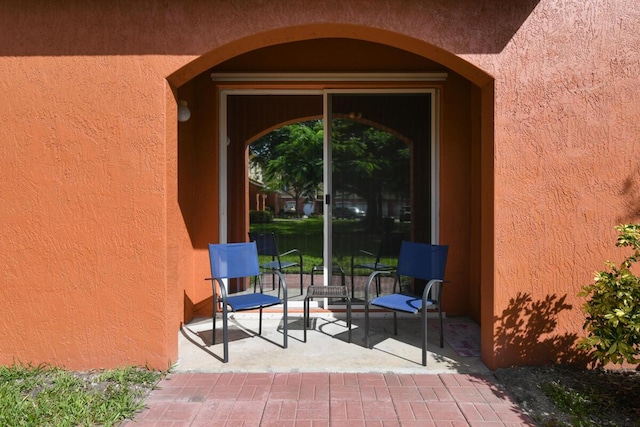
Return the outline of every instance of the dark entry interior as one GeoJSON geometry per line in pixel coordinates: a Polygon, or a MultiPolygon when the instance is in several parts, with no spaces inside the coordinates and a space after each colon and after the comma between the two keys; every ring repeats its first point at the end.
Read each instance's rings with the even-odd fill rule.
{"type": "MultiPolygon", "coordinates": [[[[217,176],[217,125],[214,119],[218,115],[217,92],[222,87],[244,87],[239,83],[212,83],[211,73],[312,72],[447,72],[446,82],[425,85],[441,89],[440,148],[440,241],[453,247],[448,270],[449,294],[457,296],[444,299],[444,309],[448,315],[468,315],[479,320],[480,304],[480,289],[479,254],[471,250],[477,248],[480,236],[479,221],[473,212],[479,212],[479,157],[480,132],[478,121],[480,106],[479,89],[456,73],[428,59],[402,50],[379,44],[349,39],[328,38],[281,44],[248,52],[218,65],[181,88],[182,96],[193,106],[194,118],[180,131],[179,190],[182,209],[194,248],[204,248],[207,241],[216,241],[218,210],[216,191],[217,176]]],[[[251,112],[256,107],[250,97],[234,105],[229,105],[229,135],[233,135],[229,144],[228,193],[236,198],[229,205],[230,216],[239,219],[227,225],[229,240],[241,241],[246,239],[249,222],[247,213],[250,209],[247,178],[247,145],[271,130],[290,122],[317,118],[322,105],[321,99],[296,96],[291,99],[280,97],[262,114],[257,115],[251,112]]],[[[350,99],[338,100],[336,106],[342,115],[361,110],[372,117],[385,113],[385,118],[380,122],[408,141],[419,139],[421,130],[406,124],[416,120],[407,111],[419,112],[419,108],[387,108],[395,101],[387,99],[383,105],[365,105],[363,99],[350,99]]],[[[246,87],[261,87],[311,89],[320,87],[318,83],[248,82],[246,87]]],[[[428,221],[417,221],[412,220],[412,239],[429,240],[428,221]]],[[[194,289],[189,299],[194,305],[184,309],[196,311],[207,306],[205,293],[194,289]]],[[[413,193],[429,187],[428,177],[413,176],[413,193]]],[[[206,268],[195,264],[195,275],[206,276],[206,268]]],[[[362,87],[349,82],[341,82],[341,88],[362,87]]],[[[416,213],[419,207],[411,206],[416,213]]],[[[403,99],[403,106],[410,101],[403,99]]]]}

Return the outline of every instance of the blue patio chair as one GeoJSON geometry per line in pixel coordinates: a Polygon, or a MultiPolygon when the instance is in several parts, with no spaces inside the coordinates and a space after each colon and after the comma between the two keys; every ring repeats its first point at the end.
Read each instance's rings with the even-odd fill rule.
{"type": "Polygon", "coordinates": [[[275,272],[279,277],[283,292],[283,299],[270,295],[264,294],[262,284],[256,242],[245,243],[209,244],[209,254],[212,278],[213,296],[213,320],[212,343],[215,344],[217,307],[219,303],[222,308],[223,334],[224,353],[223,362],[228,363],[228,306],[233,312],[259,309],[259,327],[258,336],[262,331],[262,314],[264,308],[276,305],[283,304],[283,333],[284,337],[283,348],[287,348],[288,329],[287,314],[287,290],[285,280],[281,272],[275,272]],[[229,295],[227,289],[227,279],[242,279],[255,277],[259,287],[259,292],[253,292],[236,295],[229,295]]]}
{"type": "MultiPolygon", "coordinates": [[[[300,295],[303,295],[303,262],[301,252],[297,249],[291,249],[283,253],[279,253],[274,233],[265,233],[249,232],[249,240],[256,243],[259,255],[271,256],[271,261],[261,264],[260,267],[263,271],[273,273],[277,272],[284,273],[283,270],[297,267],[300,283],[300,295]],[[286,256],[296,256],[298,260],[294,261],[281,259],[286,256]]],[[[272,289],[275,289],[275,280],[271,280],[273,285],[272,289]]],[[[275,279],[275,274],[272,278],[275,279]]]]}
{"type": "MultiPolygon", "coordinates": [[[[361,249],[351,257],[351,297],[354,298],[354,278],[356,269],[363,269],[373,271],[382,271],[393,272],[397,266],[381,262],[381,258],[390,258],[397,259],[399,254],[400,248],[402,241],[402,235],[393,233],[385,233],[382,237],[376,253],[361,249]]],[[[376,290],[378,296],[381,287],[380,274],[376,278],[376,290]]]]}
{"type": "Polygon", "coordinates": [[[427,309],[432,308],[437,308],[440,322],[440,347],[443,347],[443,329],[441,303],[443,282],[448,250],[448,246],[402,241],[397,267],[394,276],[393,293],[376,297],[370,300],[370,287],[379,275],[384,274],[388,275],[393,273],[386,271],[376,271],[370,275],[365,288],[365,346],[370,349],[369,336],[369,319],[370,307],[381,308],[393,311],[394,332],[397,336],[397,312],[416,314],[421,314],[422,342],[422,365],[427,366],[427,309]],[[421,295],[415,295],[401,289],[401,281],[404,277],[427,282],[421,295]],[[431,296],[433,288],[437,284],[438,291],[436,296],[431,296]]]}

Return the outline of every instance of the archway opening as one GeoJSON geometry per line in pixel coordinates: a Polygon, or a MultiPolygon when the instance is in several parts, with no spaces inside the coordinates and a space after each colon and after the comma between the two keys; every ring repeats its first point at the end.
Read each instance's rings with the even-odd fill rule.
{"type": "MultiPolygon", "coordinates": [[[[318,82],[255,81],[251,82],[215,82],[210,78],[212,73],[339,73],[387,73],[410,72],[447,73],[446,81],[425,86],[435,87],[443,93],[439,101],[440,161],[440,241],[452,247],[448,276],[450,297],[444,299],[444,309],[450,316],[461,315],[468,316],[487,326],[482,338],[491,337],[489,300],[480,298],[487,289],[492,295],[492,278],[487,272],[487,258],[480,249],[493,246],[485,224],[480,219],[491,213],[488,206],[492,193],[483,189],[489,182],[492,170],[483,144],[492,143],[481,125],[486,118],[487,92],[454,70],[422,55],[382,43],[341,37],[322,38],[280,43],[243,52],[214,65],[179,88],[180,99],[188,99],[193,112],[191,120],[179,128],[179,201],[193,247],[194,284],[185,286],[185,322],[197,314],[210,313],[210,293],[200,284],[207,275],[206,243],[219,240],[218,166],[219,102],[220,90],[231,88],[276,88],[318,89],[318,82]]],[[[227,125],[242,130],[236,158],[229,163],[227,179],[232,185],[228,191],[239,196],[233,208],[238,210],[234,216],[241,219],[229,225],[229,241],[243,240],[247,236],[249,195],[246,148],[248,141],[282,123],[317,114],[317,104],[290,102],[269,110],[269,114],[257,114],[249,108],[235,115],[227,125]]],[[[344,81],[337,86],[360,89],[367,84],[344,81]]],[[[407,87],[415,86],[415,82],[406,82],[407,87]]],[[[417,180],[417,186],[425,182],[417,180]]]]}

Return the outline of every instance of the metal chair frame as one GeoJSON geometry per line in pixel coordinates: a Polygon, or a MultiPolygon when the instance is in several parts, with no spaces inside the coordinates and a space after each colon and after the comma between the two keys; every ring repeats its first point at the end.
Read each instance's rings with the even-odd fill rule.
{"type": "Polygon", "coordinates": [[[370,326],[369,322],[370,306],[386,309],[393,312],[394,334],[397,335],[397,312],[421,314],[422,365],[427,366],[427,310],[432,307],[437,308],[440,324],[440,345],[441,349],[444,343],[443,336],[443,323],[441,305],[445,266],[449,246],[410,242],[403,241],[401,249],[398,266],[395,272],[385,271],[375,271],[369,277],[365,289],[365,325],[364,329],[365,337],[365,347],[370,348],[369,332],[370,326]],[[393,294],[379,296],[370,300],[371,292],[370,287],[373,282],[382,275],[390,276],[394,275],[393,294]],[[399,293],[402,276],[427,281],[421,296],[399,293]],[[432,289],[437,283],[437,299],[430,298],[432,289]],[[435,253],[436,258],[440,257],[439,263],[433,264],[433,260],[429,255],[435,253]]]}
{"type": "MultiPolygon", "coordinates": [[[[351,297],[354,298],[354,271],[358,268],[367,269],[373,272],[380,271],[384,271],[392,273],[397,266],[385,264],[380,261],[382,257],[390,256],[397,257],[399,252],[400,246],[402,239],[400,235],[392,233],[385,233],[382,238],[376,254],[369,251],[361,249],[351,257],[351,297]],[[357,262],[357,258],[362,258],[363,256],[376,261],[370,262],[357,262]]],[[[378,296],[382,288],[379,274],[376,278],[376,288],[378,296]]]]}
{"type": "MultiPolygon", "coordinates": [[[[298,249],[291,249],[283,253],[279,253],[274,233],[265,233],[249,232],[249,241],[256,242],[259,255],[271,256],[272,261],[259,265],[263,271],[272,273],[277,272],[284,273],[284,270],[289,268],[298,267],[298,271],[300,283],[300,295],[303,295],[303,261],[301,253],[298,249]],[[297,262],[282,260],[281,258],[289,255],[297,255],[298,261],[297,262]]],[[[272,290],[275,290],[275,275],[272,275],[272,290]]],[[[254,288],[255,291],[255,283],[254,288]]]]}
{"type": "Polygon", "coordinates": [[[228,363],[229,357],[228,340],[228,306],[233,312],[259,309],[259,326],[258,335],[262,335],[262,318],[264,308],[276,305],[283,304],[283,349],[288,347],[288,320],[287,289],[284,275],[278,271],[274,272],[279,276],[279,284],[282,288],[284,299],[263,293],[262,274],[259,265],[256,242],[245,243],[209,244],[209,249],[213,295],[212,344],[216,344],[216,320],[218,303],[222,307],[224,363],[228,363]],[[255,277],[258,284],[260,292],[255,292],[229,296],[225,279],[243,279],[248,277],[255,277]]]}

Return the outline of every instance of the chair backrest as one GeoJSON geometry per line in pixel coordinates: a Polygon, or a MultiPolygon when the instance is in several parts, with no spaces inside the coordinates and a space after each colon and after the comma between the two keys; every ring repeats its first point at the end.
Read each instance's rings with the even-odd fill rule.
{"type": "Polygon", "coordinates": [[[279,257],[276,241],[274,233],[265,233],[249,232],[249,240],[256,243],[257,249],[259,255],[266,255],[275,257],[279,257]]]}
{"type": "Polygon", "coordinates": [[[448,251],[448,245],[435,245],[422,243],[403,241],[401,247],[396,273],[400,276],[408,276],[424,280],[439,279],[443,281],[448,251]]]}
{"type": "Polygon", "coordinates": [[[256,242],[250,242],[247,243],[209,244],[209,252],[212,278],[216,279],[237,278],[259,276],[260,272],[256,242]]]}

